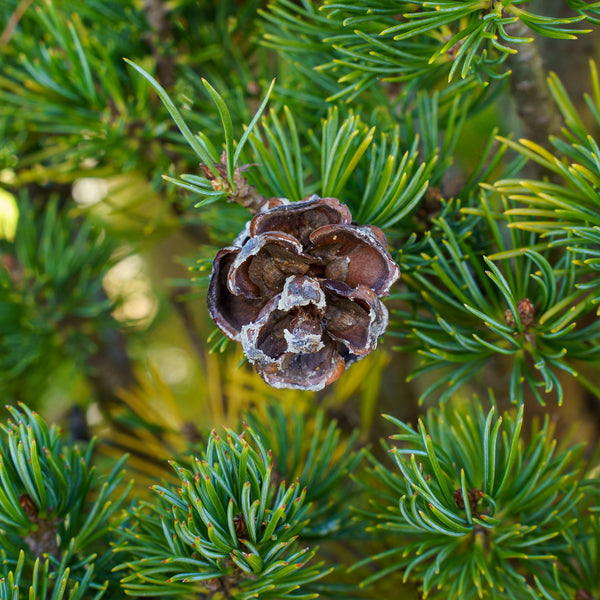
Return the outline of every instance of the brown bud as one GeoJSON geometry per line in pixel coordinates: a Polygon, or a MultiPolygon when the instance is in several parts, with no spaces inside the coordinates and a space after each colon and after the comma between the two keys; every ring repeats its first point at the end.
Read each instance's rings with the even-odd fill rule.
{"type": "Polygon", "coordinates": [[[37,507],[29,495],[24,494],[19,497],[19,503],[24,512],[28,518],[32,521],[37,521],[38,513],[38,509],[37,507]]]}
{"type": "MultiPolygon", "coordinates": [[[[476,514],[476,509],[479,502],[485,495],[482,491],[477,488],[473,488],[472,490],[467,490],[467,498],[469,505],[470,510],[472,514],[476,514]]],[[[461,488],[459,488],[454,491],[453,497],[454,501],[459,509],[464,511],[465,505],[463,493],[461,488]]]]}
{"type": "Polygon", "coordinates": [[[535,309],[533,304],[529,298],[525,298],[517,301],[517,308],[520,319],[522,324],[524,328],[526,328],[533,324],[535,319],[535,309]]]}
{"type": "Polygon", "coordinates": [[[215,174],[208,165],[202,163],[200,167],[205,177],[210,181],[212,186],[215,191],[222,191],[226,193],[229,202],[235,202],[245,207],[252,213],[256,213],[260,211],[262,205],[267,201],[265,197],[258,193],[254,187],[248,184],[247,180],[242,174],[243,171],[254,165],[247,164],[240,167],[235,167],[233,175],[233,181],[229,181],[227,170],[227,156],[225,150],[222,154],[220,163],[214,163],[213,166],[218,175],[215,174]]]}
{"type": "MultiPolygon", "coordinates": [[[[529,298],[525,298],[518,301],[516,305],[517,311],[523,328],[526,329],[535,322],[535,309],[533,304],[529,298]]],[[[514,328],[516,324],[513,313],[509,308],[504,313],[504,317],[506,324],[514,328]]]]}
{"type": "Polygon", "coordinates": [[[245,519],[243,513],[239,513],[233,517],[234,528],[238,539],[240,538],[245,539],[248,535],[248,531],[245,519]]]}

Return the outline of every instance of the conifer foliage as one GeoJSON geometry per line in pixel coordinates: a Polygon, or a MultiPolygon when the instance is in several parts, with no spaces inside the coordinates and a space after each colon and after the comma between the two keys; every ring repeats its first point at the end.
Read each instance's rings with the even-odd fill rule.
{"type": "Polygon", "coordinates": [[[590,0],[88,0],[4,0],[0,7],[0,388],[6,409],[0,419],[0,600],[90,600],[147,597],[230,599],[388,598],[600,600],[600,486],[598,454],[600,397],[600,79],[593,59],[581,69],[579,37],[597,51],[600,7],[590,0]],[[572,53],[576,79],[549,70],[560,53],[572,53]]]}

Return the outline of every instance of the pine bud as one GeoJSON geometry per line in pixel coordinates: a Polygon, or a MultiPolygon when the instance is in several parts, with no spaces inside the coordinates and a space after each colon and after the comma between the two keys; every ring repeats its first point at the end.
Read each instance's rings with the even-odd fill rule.
{"type": "MultiPolygon", "coordinates": [[[[517,311],[523,327],[525,329],[534,323],[535,319],[535,309],[532,301],[528,298],[524,298],[519,300],[516,305],[517,311]]],[[[515,320],[511,311],[507,309],[504,314],[505,321],[509,326],[514,327],[515,325],[515,320]]]]}

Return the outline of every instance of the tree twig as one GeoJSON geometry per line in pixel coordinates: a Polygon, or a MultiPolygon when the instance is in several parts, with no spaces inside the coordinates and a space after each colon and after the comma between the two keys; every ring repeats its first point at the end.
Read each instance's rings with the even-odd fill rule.
{"type": "MultiPolygon", "coordinates": [[[[516,110],[523,124],[525,137],[545,148],[549,147],[548,136],[559,134],[562,123],[562,119],[550,93],[547,81],[547,76],[538,46],[534,39],[532,43],[513,45],[518,52],[509,57],[508,64],[512,72],[511,77],[511,88],[516,104],[516,110]]],[[[506,32],[513,37],[524,38],[531,37],[532,32],[518,19],[513,23],[506,25],[506,32]]]]}
{"type": "Polygon", "coordinates": [[[144,9],[148,22],[154,31],[148,33],[147,38],[151,46],[154,57],[156,61],[156,75],[160,83],[167,89],[173,86],[175,82],[175,60],[174,56],[165,54],[164,49],[171,35],[171,25],[168,16],[169,11],[164,0],[145,0],[144,5],[144,9]]]}

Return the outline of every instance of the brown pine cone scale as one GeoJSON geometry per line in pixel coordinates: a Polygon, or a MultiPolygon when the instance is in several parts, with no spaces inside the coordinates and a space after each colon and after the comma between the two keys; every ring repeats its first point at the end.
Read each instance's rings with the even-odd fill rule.
{"type": "Polygon", "coordinates": [[[387,295],[400,274],[398,266],[390,256],[384,233],[376,227],[353,225],[350,210],[336,198],[320,198],[315,195],[301,202],[291,203],[283,199],[269,199],[231,246],[220,251],[214,259],[208,295],[208,307],[212,318],[226,336],[241,343],[245,354],[264,380],[273,387],[318,390],[336,380],[348,365],[364,357],[375,348],[388,323],[388,312],[379,297],[387,295]]]}

